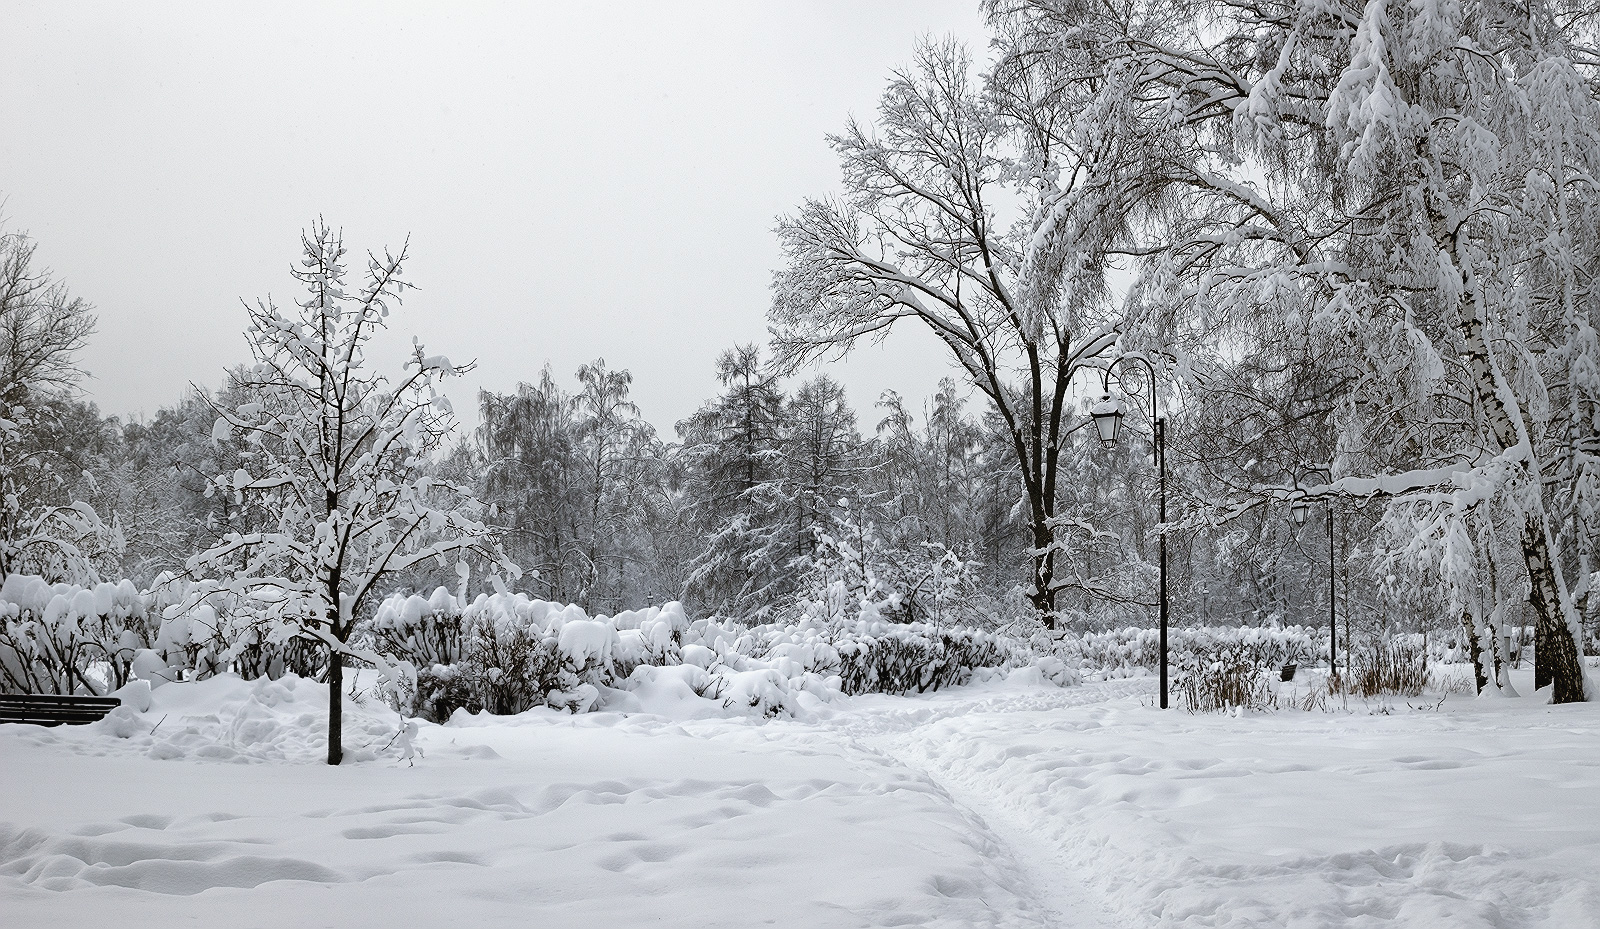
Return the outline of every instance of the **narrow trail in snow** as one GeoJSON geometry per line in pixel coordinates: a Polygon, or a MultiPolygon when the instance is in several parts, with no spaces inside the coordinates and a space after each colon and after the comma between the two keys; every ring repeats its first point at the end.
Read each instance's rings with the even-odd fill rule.
{"type": "Polygon", "coordinates": [[[1112,914],[1095,893],[1075,872],[1060,850],[999,799],[965,786],[957,773],[935,763],[925,749],[926,731],[935,723],[955,717],[1046,711],[1100,703],[1149,691],[1148,681],[1129,680],[1072,688],[1054,693],[1002,694],[914,707],[889,707],[839,718],[829,726],[864,752],[879,757],[884,764],[906,770],[935,789],[984,837],[1000,852],[996,864],[1017,874],[1051,929],[1123,929],[1125,922],[1112,914]]]}

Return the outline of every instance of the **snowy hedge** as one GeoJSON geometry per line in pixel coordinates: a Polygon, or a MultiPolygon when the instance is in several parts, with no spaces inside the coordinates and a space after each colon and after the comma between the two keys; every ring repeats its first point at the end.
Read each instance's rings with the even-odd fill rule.
{"type": "MultiPolygon", "coordinates": [[[[672,698],[697,711],[779,715],[843,694],[925,692],[968,682],[980,671],[991,674],[1032,664],[1039,679],[1074,684],[1078,674],[1053,658],[1038,658],[1025,646],[995,633],[923,623],[893,623],[865,604],[849,619],[808,615],[754,626],[714,619],[689,620],[679,603],[592,617],[579,608],[509,593],[479,596],[467,603],[441,587],[430,596],[394,595],[383,601],[357,632],[364,646],[416,669],[397,701],[403,711],[441,721],[459,709],[509,715],[543,705],[580,712],[672,698]]],[[[158,685],[176,679],[204,680],[228,671],[245,679],[320,676],[327,662],[325,646],[298,633],[292,621],[211,585],[164,576],[143,592],[127,581],[86,588],[12,575],[0,589],[0,691],[106,694],[139,677],[158,685]]]]}
{"type": "MultiPolygon", "coordinates": [[[[732,711],[768,715],[790,712],[805,702],[804,694],[820,700],[838,694],[923,692],[968,681],[979,668],[1015,668],[1033,661],[1033,654],[1013,641],[983,631],[886,622],[870,614],[851,622],[822,622],[808,617],[792,624],[774,623],[748,627],[729,621],[688,620],[678,603],[592,618],[577,607],[533,599],[521,594],[482,595],[465,605],[443,587],[428,597],[395,595],[382,603],[364,630],[377,650],[417,666],[417,686],[404,710],[439,721],[459,709],[513,714],[542,704],[581,712],[608,706],[627,707],[629,693],[666,690],[732,711]]],[[[1058,683],[1074,683],[1077,677],[1058,663],[1045,663],[1041,674],[1058,683]]]]}
{"type": "MultiPolygon", "coordinates": [[[[1316,629],[1299,626],[1277,628],[1245,626],[1233,627],[1204,626],[1169,628],[1169,667],[1196,665],[1223,650],[1259,667],[1279,667],[1290,662],[1306,665],[1314,664],[1317,655],[1326,653],[1326,638],[1316,629]]],[[[1103,673],[1136,668],[1157,670],[1160,660],[1160,637],[1158,629],[1130,627],[1118,630],[1085,633],[1064,643],[1065,651],[1077,657],[1085,670],[1103,673]]]]}
{"type": "Polygon", "coordinates": [[[152,680],[205,679],[227,669],[247,679],[281,676],[289,672],[314,677],[327,662],[323,647],[297,634],[293,626],[245,602],[206,589],[207,584],[182,581],[164,573],[145,591],[126,580],[85,587],[62,583],[50,584],[35,575],[10,575],[0,587],[0,693],[106,694],[135,678],[152,680]]]}
{"type": "Polygon", "coordinates": [[[117,584],[103,583],[88,588],[62,583],[53,585],[36,576],[13,574],[0,587],[0,693],[106,693],[126,682],[138,652],[150,646],[160,621],[152,622],[149,599],[127,580],[117,584]]]}

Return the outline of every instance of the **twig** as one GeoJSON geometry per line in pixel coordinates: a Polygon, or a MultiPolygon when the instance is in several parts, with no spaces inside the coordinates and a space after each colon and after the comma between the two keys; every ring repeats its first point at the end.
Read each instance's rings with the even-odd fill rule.
{"type": "Polygon", "coordinates": [[[165,720],[169,714],[164,714],[160,721],[152,729],[150,733],[153,737],[154,733],[165,720]]]}

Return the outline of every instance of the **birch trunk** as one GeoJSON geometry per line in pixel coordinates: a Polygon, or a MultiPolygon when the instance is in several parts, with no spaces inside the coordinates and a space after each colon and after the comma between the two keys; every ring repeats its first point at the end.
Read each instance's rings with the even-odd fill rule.
{"type": "Polygon", "coordinates": [[[1584,679],[1576,642],[1571,605],[1560,571],[1543,502],[1540,474],[1533,444],[1520,420],[1521,411],[1508,408],[1500,377],[1492,357],[1469,277],[1463,275],[1467,291],[1458,302],[1458,327],[1463,340],[1464,358],[1486,422],[1502,450],[1524,447],[1520,467],[1529,481],[1521,549],[1531,585],[1527,602],[1534,611],[1536,631],[1535,688],[1553,684],[1551,703],[1582,702],[1585,698],[1584,679]]]}

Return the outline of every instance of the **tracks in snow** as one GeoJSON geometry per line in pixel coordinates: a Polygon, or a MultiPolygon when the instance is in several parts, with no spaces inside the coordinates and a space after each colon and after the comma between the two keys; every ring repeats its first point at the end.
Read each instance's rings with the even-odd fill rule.
{"type": "Polygon", "coordinates": [[[1027,823],[1015,808],[971,785],[967,773],[952,765],[936,761],[927,748],[933,725],[948,719],[1056,710],[1105,702],[1149,691],[1149,681],[1129,680],[1072,688],[1061,691],[997,694],[907,707],[885,706],[880,710],[853,713],[825,723],[864,753],[875,757],[886,766],[902,769],[928,785],[951,804],[995,852],[995,866],[1018,877],[1024,896],[1034,901],[1041,924],[1052,929],[1120,929],[1126,923],[1112,915],[1071,866],[1059,848],[1027,823]]]}

